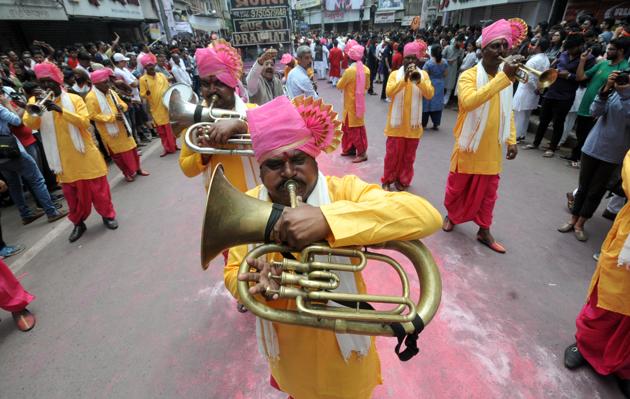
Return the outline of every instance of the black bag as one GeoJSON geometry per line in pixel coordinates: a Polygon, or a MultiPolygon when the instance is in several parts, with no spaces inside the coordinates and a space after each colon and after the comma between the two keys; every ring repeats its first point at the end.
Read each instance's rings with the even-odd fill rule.
{"type": "Polygon", "coordinates": [[[16,159],[21,156],[19,147],[16,138],[11,134],[7,135],[0,135],[0,159],[16,159]]]}

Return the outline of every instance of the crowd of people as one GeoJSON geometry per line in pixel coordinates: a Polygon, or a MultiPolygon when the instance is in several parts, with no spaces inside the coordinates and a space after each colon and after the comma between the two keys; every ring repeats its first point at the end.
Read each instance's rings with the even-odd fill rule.
{"type": "MultiPolygon", "coordinates": [[[[20,56],[12,50],[0,55],[0,141],[0,191],[8,190],[26,226],[46,214],[50,223],[67,216],[74,226],[69,241],[79,240],[87,228],[85,222],[93,205],[109,230],[119,227],[107,177],[109,159],[119,168],[127,182],[150,174],[140,166],[141,147],[159,136],[164,157],[179,150],[164,95],[174,83],[187,86],[200,97],[193,119],[199,122],[207,106],[232,111],[233,118],[206,125],[196,132],[199,147],[224,146],[232,136],[250,133],[255,159],[198,153],[182,142],[178,160],[182,172],[189,177],[204,175],[206,190],[215,167],[222,163],[227,179],[239,190],[260,199],[281,204],[265,237],[298,248],[323,239],[344,246],[423,238],[441,228],[447,233],[469,220],[478,225],[477,241],[498,253],[508,252],[490,233],[504,155],[509,160],[517,158],[519,142],[526,151],[540,148],[551,122],[554,131],[542,157],[553,158],[575,128],[575,141],[567,162],[581,171],[576,191],[567,194],[572,217],[558,231],[573,232],[580,242],[588,239],[584,227],[608,190],[616,196],[617,209],[608,210],[615,222],[601,252],[587,303],[577,320],[577,343],[566,349],[565,365],[571,369],[589,362],[599,374],[618,374],[622,391],[630,398],[630,366],[627,339],[630,328],[630,304],[624,296],[630,289],[630,242],[626,243],[628,211],[622,181],[630,167],[620,168],[630,149],[630,91],[628,61],[630,50],[630,20],[598,22],[591,16],[549,27],[544,21],[532,28],[519,19],[499,20],[482,27],[439,27],[430,30],[343,34],[318,32],[295,36],[294,52],[278,55],[278,49],[263,49],[246,74],[241,52],[214,35],[190,41],[131,45],[118,42],[79,43],[56,50],[40,40],[20,56]],[[406,192],[412,182],[417,148],[430,119],[434,130],[440,130],[443,108],[452,104],[457,114],[453,150],[445,192],[446,218],[424,199],[406,192]],[[353,156],[352,163],[367,162],[366,95],[377,95],[374,84],[381,84],[381,98],[387,105],[386,144],[381,187],[364,182],[354,176],[327,177],[318,172],[316,157],[341,145],[341,156],[353,156]],[[338,115],[320,98],[318,86],[326,82],[343,93],[343,111],[338,115]],[[305,206],[293,210],[285,182],[293,179],[305,206]],[[533,112],[540,116],[533,143],[525,143],[533,112]],[[557,78],[524,72],[521,64],[540,71],[557,70],[557,78]],[[25,203],[24,186],[31,191],[40,209],[33,210],[25,203]],[[276,60],[285,67],[278,72],[276,60]]],[[[260,321],[257,338],[263,355],[270,361],[271,385],[301,399],[326,394],[350,398],[368,397],[380,381],[379,362],[373,340],[260,321]],[[336,367],[320,365],[319,380],[306,379],[298,362],[324,354],[336,367]]],[[[225,251],[225,284],[238,301],[237,280],[250,281],[252,294],[262,295],[268,303],[278,299],[278,272],[271,261],[280,255],[250,262],[252,273],[237,274],[249,247],[241,246],[225,251]]],[[[25,306],[34,298],[23,289],[0,260],[0,288],[1,306],[13,313],[19,328],[26,331],[36,322],[25,306]],[[17,306],[3,305],[16,296],[22,299],[17,306]]],[[[0,258],[18,254],[24,247],[3,243],[0,229],[0,258]]],[[[366,291],[359,273],[342,284],[351,292],[366,291]]],[[[292,300],[280,299],[276,306],[291,308],[292,300]]]]}

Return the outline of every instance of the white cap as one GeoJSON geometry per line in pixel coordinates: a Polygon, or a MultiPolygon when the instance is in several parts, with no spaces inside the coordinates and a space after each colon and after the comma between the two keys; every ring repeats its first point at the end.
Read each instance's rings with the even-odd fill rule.
{"type": "Polygon", "coordinates": [[[127,61],[131,60],[129,58],[124,56],[123,54],[119,53],[115,53],[112,58],[114,62],[127,61]]]}

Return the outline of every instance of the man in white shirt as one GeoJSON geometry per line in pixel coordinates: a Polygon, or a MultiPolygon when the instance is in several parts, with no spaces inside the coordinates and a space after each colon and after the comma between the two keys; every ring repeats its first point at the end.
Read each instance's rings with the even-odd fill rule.
{"type": "Polygon", "coordinates": [[[138,144],[141,145],[145,142],[150,142],[150,140],[139,127],[144,119],[142,115],[142,101],[139,92],[139,81],[127,67],[127,63],[131,59],[120,53],[115,53],[112,58],[113,62],[115,66],[114,70],[114,74],[117,80],[121,81],[130,91],[132,100],[126,114],[132,126],[133,135],[138,144]]]}
{"type": "Polygon", "coordinates": [[[192,87],[192,80],[189,74],[186,69],[185,63],[183,61],[180,57],[177,49],[172,52],[170,62],[171,68],[171,72],[175,78],[175,80],[179,83],[185,84],[192,87]]]}
{"type": "MultiPolygon", "coordinates": [[[[518,142],[525,140],[527,133],[529,124],[530,116],[533,110],[537,108],[539,101],[538,78],[530,73],[528,82],[524,84],[520,83],[519,84],[513,99],[513,108],[517,139],[518,142]]],[[[540,71],[544,71],[550,68],[550,60],[545,53],[551,44],[547,38],[541,38],[534,44],[535,38],[529,48],[529,53],[532,55],[525,65],[528,67],[540,71]]]]}
{"type": "Polygon", "coordinates": [[[301,46],[296,50],[297,58],[297,64],[288,75],[286,86],[287,94],[290,99],[292,99],[300,95],[309,96],[314,98],[318,98],[318,94],[315,90],[313,81],[308,76],[307,69],[311,67],[312,61],[312,56],[310,48],[307,46],[301,46]]]}

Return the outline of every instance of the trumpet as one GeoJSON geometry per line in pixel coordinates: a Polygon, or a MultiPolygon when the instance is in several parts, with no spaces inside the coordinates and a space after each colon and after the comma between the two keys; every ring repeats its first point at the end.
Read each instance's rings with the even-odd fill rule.
{"type": "Polygon", "coordinates": [[[212,95],[209,107],[203,107],[200,105],[183,101],[178,90],[173,90],[169,100],[169,115],[175,126],[179,127],[180,132],[185,126],[187,128],[184,134],[184,139],[188,147],[194,151],[206,155],[222,155],[253,156],[253,151],[251,148],[251,140],[249,134],[235,135],[228,140],[228,144],[220,148],[203,147],[199,146],[199,140],[203,135],[203,128],[208,127],[217,122],[223,120],[238,119],[243,121],[247,120],[239,112],[214,107],[219,98],[217,95],[212,95]]]}
{"type": "MultiPolygon", "coordinates": [[[[406,334],[417,332],[417,317],[423,325],[428,324],[437,312],[441,297],[441,278],[436,264],[427,248],[418,240],[408,241],[391,241],[369,247],[354,247],[332,248],[326,243],[318,243],[308,246],[301,251],[299,261],[285,258],[273,264],[283,271],[278,275],[270,276],[279,283],[279,289],[266,292],[282,298],[295,300],[297,310],[284,310],[274,309],[255,299],[249,292],[249,281],[239,281],[237,285],[240,301],[255,315],[273,322],[298,325],[344,333],[374,336],[399,336],[390,323],[400,323],[406,334]],[[378,262],[391,267],[396,273],[401,283],[401,295],[355,294],[335,291],[339,286],[339,272],[360,272],[367,267],[368,261],[378,262]],[[409,278],[399,262],[388,256],[372,251],[371,248],[392,250],[400,253],[410,260],[420,281],[420,295],[415,301],[411,296],[409,278]],[[387,304],[388,310],[374,310],[369,304],[387,304]],[[331,306],[331,301],[345,306],[331,306]]],[[[274,205],[243,194],[231,185],[224,175],[222,166],[218,165],[214,170],[208,190],[201,240],[201,259],[203,268],[207,269],[210,261],[225,249],[239,245],[265,242],[265,231],[270,219],[274,205]]],[[[273,253],[290,253],[296,250],[284,245],[274,244],[263,244],[250,251],[239,266],[239,273],[247,273],[251,269],[245,259],[263,257],[273,253]]],[[[293,207],[297,204],[295,182],[289,181],[286,185],[293,207]]]]}
{"type": "MultiPolygon", "coordinates": [[[[518,69],[516,73],[516,78],[520,83],[524,84],[529,81],[529,74],[535,75],[538,79],[538,83],[537,85],[539,89],[545,89],[552,85],[556,80],[558,76],[558,71],[555,69],[549,69],[542,72],[524,65],[526,64],[518,63],[518,69]]],[[[506,63],[510,63],[512,60],[508,59],[510,58],[499,57],[500,60],[506,63]]]]}
{"type": "Polygon", "coordinates": [[[32,116],[42,116],[47,110],[45,103],[49,100],[54,100],[54,93],[51,89],[45,93],[45,96],[34,103],[26,105],[25,110],[28,113],[32,116]]]}
{"type": "Polygon", "coordinates": [[[411,63],[410,65],[409,63],[408,69],[414,68],[412,70],[409,78],[412,83],[418,83],[421,79],[421,74],[419,70],[417,68],[415,64],[416,63],[411,63]]]}

